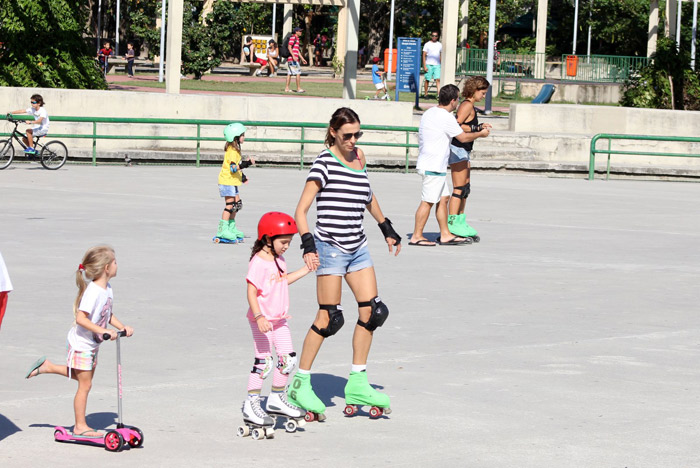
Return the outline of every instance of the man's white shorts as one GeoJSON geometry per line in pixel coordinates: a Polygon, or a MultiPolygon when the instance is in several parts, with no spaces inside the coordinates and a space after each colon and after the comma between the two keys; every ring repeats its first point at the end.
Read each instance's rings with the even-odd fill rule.
{"type": "Polygon", "coordinates": [[[422,189],[421,200],[430,203],[437,203],[441,197],[446,197],[450,196],[450,193],[447,181],[447,173],[418,170],[418,172],[422,177],[422,189]]]}
{"type": "Polygon", "coordinates": [[[383,89],[384,87],[384,83],[382,82],[378,83],[375,83],[375,88],[378,89],[383,89]]]}

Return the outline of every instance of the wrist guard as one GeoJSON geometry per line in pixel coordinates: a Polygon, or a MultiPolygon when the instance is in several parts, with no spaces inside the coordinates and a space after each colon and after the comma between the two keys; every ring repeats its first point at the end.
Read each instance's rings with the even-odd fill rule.
{"type": "Polygon", "coordinates": [[[303,249],[303,255],[310,253],[316,253],[317,251],[313,235],[310,233],[306,233],[301,236],[302,243],[300,247],[303,249]]]}
{"type": "Polygon", "coordinates": [[[385,238],[391,238],[395,240],[397,245],[399,245],[402,239],[394,229],[391,222],[388,218],[385,218],[385,221],[381,223],[377,223],[382,232],[385,238]]]}
{"type": "Polygon", "coordinates": [[[477,125],[471,124],[470,127],[471,132],[479,132],[483,130],[483,124],[479,124],[477,125]]]}
{"type": "Polygon", "coordinates": [[[253,164],[249,161],[248,160],[244,161],[241,161],[239,164],[240,169],[244,169],[252,165],[253,164]]]}

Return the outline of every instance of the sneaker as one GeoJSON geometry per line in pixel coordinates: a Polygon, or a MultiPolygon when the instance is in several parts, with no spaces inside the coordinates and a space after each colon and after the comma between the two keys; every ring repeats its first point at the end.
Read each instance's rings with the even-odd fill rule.
{"type": "Polygon", "coordinates": [[[28,147],[24,149],[25,154],[32,155],[36,154],[36,150],[35,149],[31,147],[28,147]]]}

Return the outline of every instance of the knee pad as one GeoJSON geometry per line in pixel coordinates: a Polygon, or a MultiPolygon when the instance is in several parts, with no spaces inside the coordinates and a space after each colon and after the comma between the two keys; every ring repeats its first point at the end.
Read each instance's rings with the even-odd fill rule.
{"type": "Polygon", "coordinates": [[[229,202],[225,204],[226,208],[225,207],[224,211],[231,213],[229,214],[233,214],[234,210],[235,202],[229,202]]]}
{"type": "Polygon", "coordinates": [[[453,188],[452,197],[454,197],[460,199],[466,199],[468,196],[470,192],[470,183],[468,183],[462,186],[457,186],[453,188]]]}
{"type": "Polygon", "coordinates": [[[388,307],[384,304],[378,296],[369,301],[358,303],[358,307],[371,307],[371,314],[369,319],[366,323],[358,319],[357,324],[365,328],[369,331],[373,331],[378,327],[382,326],[388,317],[389,313],[388,307]]]}
{"type": "Polygon", "coordinates": [[[263,358],[255,358],[254,365],[250,373],[255,373],[260,374],[261,379],[265,379],[273,369],[273,363],[274,361],[272,357],[268,355],[263,358]],[[259,365],[263,365],[263,368],[258,367],[259,365]]]}
{"type": "Polygon", "coordinates": [[[239,211],[241,210],[243,205],[241,200],[238,201],[233,203],[233,211],[234,213],[239,211]]]}
{"type": "Polygon", "coordinates": [[[329,318],[329,323],[327,327],[320,329],[314,325],[310,326],[312,330],[324,338],[334,335],[337,331],[341,329],[344,323],[344,320],[342,312],[342,306],[338,305],[319,305],[319,309],[327,311],[329,318]]]}
{"type": "Polygon", "coordinates": [[[279,356],[278,359],[277,367],[282,374],[289,374],[296,368],[297,362],[297,358],[295,352],[288,353],[290,354],[279,356]]]}

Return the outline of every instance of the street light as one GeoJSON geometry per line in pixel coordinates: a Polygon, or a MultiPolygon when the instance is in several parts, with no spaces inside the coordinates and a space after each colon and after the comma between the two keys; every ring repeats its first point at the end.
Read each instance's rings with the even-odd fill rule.
{"type": "Polygon", "coordinates": [[[159,75],[159,82],[162,83],[163,81],[163,72],[165,53],[165,43],[166,21],[166,0],[162,0],[161,30],[160,47],[159,75]]]}

